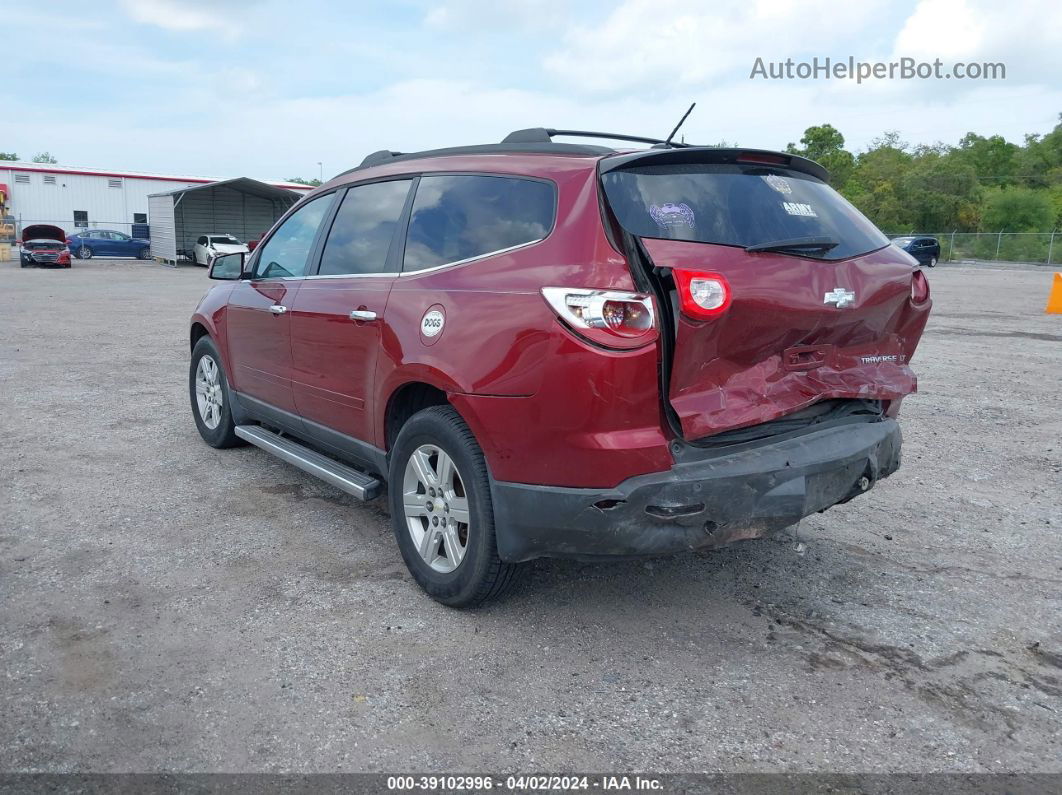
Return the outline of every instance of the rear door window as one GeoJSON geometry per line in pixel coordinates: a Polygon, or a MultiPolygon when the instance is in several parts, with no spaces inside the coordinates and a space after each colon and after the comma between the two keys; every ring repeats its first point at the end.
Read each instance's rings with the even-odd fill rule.
{"type": "Polygon", "coordinates": [[[555,189],[552,183],[513,177],[470,175],[429,175],[421,178],[412,208],[404,256],[404,271],[414,271],[456,263],[497,253],[544,239],[552,229],[556,206],[555,189]]]}
{"type": "Polygon", "coordinates": [[[402,180],[372,183],[353,187],[348,190],[336,214],[321,256],[318,275],[360,275],[385,273],[396,269],[387,261],[391,244],[405,205],[411,180],[402,180]]]}
{"type": "Polygon", "coordinates": [[[838,243],[832,249],[806,252],[819,258],[842,259],[863,254],[886,246],[889,240],[853,206],[822,181],[800,172],[757,165],[723,164],[683,164],[634,167],[607,172],[601,177],[607,199],[618,221],[631,235],[746,247],[802,238],[830,238],[838,243]]]}

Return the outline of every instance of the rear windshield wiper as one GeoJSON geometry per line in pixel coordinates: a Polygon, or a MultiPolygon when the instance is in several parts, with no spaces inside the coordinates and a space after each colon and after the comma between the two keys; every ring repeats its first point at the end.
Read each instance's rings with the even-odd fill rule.
{"type": "Polygon", "coordinates": [[[793,250],[798,251],[828,251],[839,245],[839,241],[830,237],[801,237],[746,246],[745,251],[752,252],[785,251],[793,250]]]}

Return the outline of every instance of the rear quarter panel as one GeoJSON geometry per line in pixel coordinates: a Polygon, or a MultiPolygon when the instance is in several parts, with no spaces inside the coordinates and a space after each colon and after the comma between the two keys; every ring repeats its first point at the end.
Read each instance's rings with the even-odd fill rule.
{"type": "MultiPolygon", "coordinates": [[[[444,391],[473,428],[496,476],[532,482],[556,482],[558,462],[566,460],[573,442],[559,430],[577,424],[591,434],[617,419],[610,416],[597,425],[586,421],[603,402],[615,403],[615,390],[644,372],[644,390],[653,397],[645,403],[643,424],[659,429],[655,379],[656,350],[618,357],[627,363],[624,378],[617,377],[615,360],[574,343],[540,293],[544,286],[575,286],[633,291],[635,286],[626,262],[609,243],[602,228],[594,160],[548,167],[513,164],[516,170],[484,169],[481,161],[474,170],[481,173],[515,173],[547,178],[558,186],[558,206],[555,227],[545,240],[509,252],[460,265],[398,276],[387,304],[376,382],[376,445],[386,445],[385,416],[389,399],[405,382],[426,382],[444,391]],[[445,313],[444,328],[436,338],[427,338],[421,332],[421,319],[433,308],[445,313]]],[[[584,476],[590,457],[581,457],[560,469],[581,469],[584,476]]],[[[597,442],[574,441],[590,455],[601,452],[597,442]]],[[[562,477],[562,482],[579,483],[580,477],[562,477]]],[[[619,425],[638,424],[633,416],[619,425]]],[[[462,170],[459,163],[446,170],[462,170]]]]}

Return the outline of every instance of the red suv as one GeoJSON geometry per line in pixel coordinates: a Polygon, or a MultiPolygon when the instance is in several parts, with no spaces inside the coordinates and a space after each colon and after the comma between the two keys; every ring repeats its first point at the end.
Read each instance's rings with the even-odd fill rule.
{"type": "Polygon", "coordinates": [[[387,486],[397,543],[413,577],[436,600],[459,607],[497,596],[512,582],[520,562],[543,556],[591,559],[663,554],[763,536],[864,492],[899,466],[901,437],[896,418],[903,398],[917,389],[909,363],[931,310],[928,283],[912,261],[826,183],[827,173],[814,162],[784,153],[677,145],[629,136],[600,136],[655,144],[635,151],[552,141],[558,131],[539,128],[512,133],[502,143],[413,153],[379,152],[312,192],[278,222],[253,253],[217,257],[210,277],[227,281],[207,292],[191,321],[190,397],[201,437],[217,448],[252,443],[358,497],[371,500],[387,486]]]}

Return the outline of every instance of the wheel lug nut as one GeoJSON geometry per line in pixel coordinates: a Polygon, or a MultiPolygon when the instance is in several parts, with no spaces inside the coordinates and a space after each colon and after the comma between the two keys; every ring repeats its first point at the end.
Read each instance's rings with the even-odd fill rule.
{"type": "Polygon", "coordinates": [[[439,518],[436,516],[432,518],[432,522],[433,526],[437,526],[439,523],[439,518]]]}

